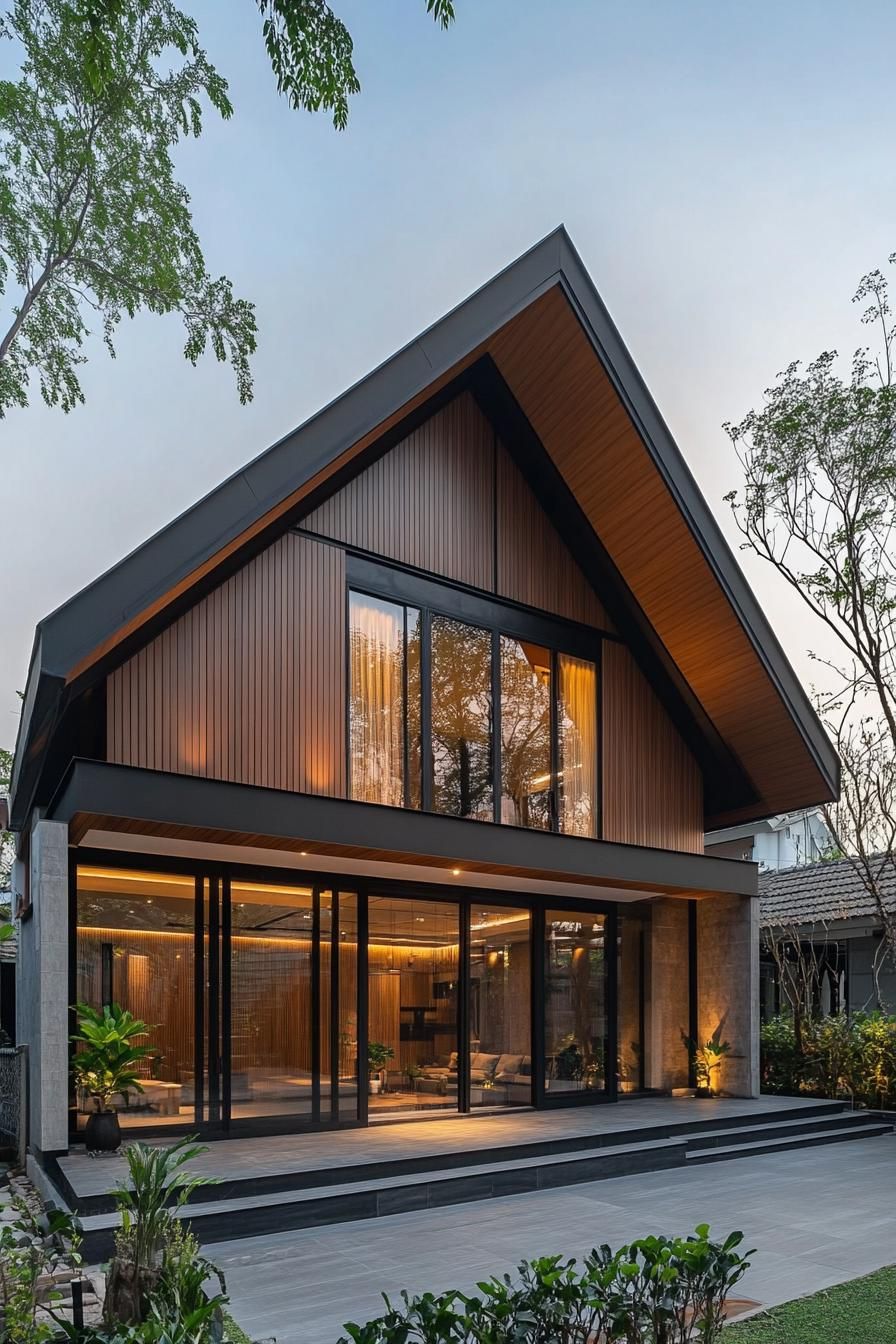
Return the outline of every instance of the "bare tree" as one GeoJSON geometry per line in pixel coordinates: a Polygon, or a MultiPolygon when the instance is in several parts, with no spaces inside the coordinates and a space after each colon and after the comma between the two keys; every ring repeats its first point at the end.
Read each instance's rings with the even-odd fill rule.
{"type": "Polygon", "coordinates": [[[796,1045],[801,1054],[804,1048],[804,1025],[819,1014],[824,986],[827,982],[832,1002],[839,992],[838,968],[840,947],[836,940],[832,940],[826,920],[819,921],[808,927],[789,920],[780,920],[767,924],[762,931],[762,945],[775,966],[778,986],[793,1020],[796,1045]]]}
{"type": "Polygon", "coordinates": [[[853,300],[864,305],[862,320],[880,335],[877,354],[864,347],[855,352],[848,378],[839,375],[837,351],[826,351],[805,367],[794,361],[766,392],[764,404],[737,424],[726,425],[744,471],[745,489],[726,496],[746,545],[773,566],[841,646],[841,658],[814,657],[833,674],[833,690],[817,702],[842,759],[842,799],[824,813],[839,848],[846,855],[874,904],[883,932],[886,953],[896,962],[896,915],[887,893],[896,874],[896,438],[896,334],[885,276],[877,269],[863,278],[853,300]]]}

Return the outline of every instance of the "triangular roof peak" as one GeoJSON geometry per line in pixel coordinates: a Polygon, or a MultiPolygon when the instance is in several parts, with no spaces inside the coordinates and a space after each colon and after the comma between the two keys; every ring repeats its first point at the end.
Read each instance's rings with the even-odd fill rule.
{"type": "Polygon", "coordinates": [[[829,742],[563,226],[559,227],[353,387],[240,470],[38,625],[19,737],[13,793],[14,821],[20,826],[33,800],[48,743],[65,704],[113,659],[123,657],[193,599],[198,588],[223,577],[289,523],[300,518],[356,471],[368,450],[378,451],[436,399],[466,379],[538,476],[539,490],[592,580],[614,587],[624,630],[643,659],[652,662],[703,734],[716,765],[707,802],[707,823],[715,826],[826,801],[838,791],[838,762],[829,742]]]}

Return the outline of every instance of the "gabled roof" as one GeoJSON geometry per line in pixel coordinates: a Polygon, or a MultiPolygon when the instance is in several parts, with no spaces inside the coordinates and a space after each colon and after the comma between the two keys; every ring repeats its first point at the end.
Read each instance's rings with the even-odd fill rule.
{"type": "MultiPolygon", "coordinates": [[[[879,918],[876,902],[849,857],[833,861],[808,864],[759,874],[760,921],[763,926],[782,925],[807,926],[852,918],[879,918]]],[[[886,906],[896,912],[896,867],[891,856],[880,855],[871,860],[886,906]]]]}
{"type": "Polygon", "coordinates": [[[817,818],[820,829],[826,829],[820,808],[808,808],[774,815],[766,818],[745,822],[719,830],[708,832],[705,837],[707,846],[733,841],[753,835],[774,833],[807,819],[817,818]]]}
{"type": "Polygon", "coordinates": [[[516,451],[528,460],[541,499],[644,667],[696,745],[707,781],[707,824],[718,826],[829,800],[838,792],[838,763],[834,752],[563,227],[557,229],[353,388],[246,466],[38,625],[22,716],[13,783],[13,824],[20,827],[38,792],[45,755],[67,704],[199,595],[324,499],[446,389],[465,376],[476,379],[516,451]]]}

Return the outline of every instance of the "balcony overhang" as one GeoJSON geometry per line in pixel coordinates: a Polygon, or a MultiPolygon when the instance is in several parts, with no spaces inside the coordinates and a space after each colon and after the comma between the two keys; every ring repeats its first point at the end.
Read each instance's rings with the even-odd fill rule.
{"type": "Polygon", "coordinates": [[[321,796],[302,794],[86,760],[74,761],[45,815],[68,825],[72,845],[95,844],[96,834],[127,836],[126,847],[133,848],[132,836],[232,849],[235,863],[249,851],[263,850],[345,863],[347,867],[387,865],[440,872],[447,878],[457,869],[468,882],[480,874],[486,886],[493,878],[583,887],[606,898],[633,899],[657,894],[693,898],[719,894],[758,895],[757,865],[740,861],[554,834],[321,796]]]}

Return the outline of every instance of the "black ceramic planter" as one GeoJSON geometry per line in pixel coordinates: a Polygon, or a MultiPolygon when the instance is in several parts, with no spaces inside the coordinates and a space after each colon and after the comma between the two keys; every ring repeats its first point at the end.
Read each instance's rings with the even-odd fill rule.
{"type": "Polygon", "coordinates": [[[89,1116],[85,1130],[85,1142],[87,1150],[91,1152],[116,1152],[121,1145],[121,1132],[117,1113],[113,1111],[104,1112],[94,1112],[89,1116]]]}

